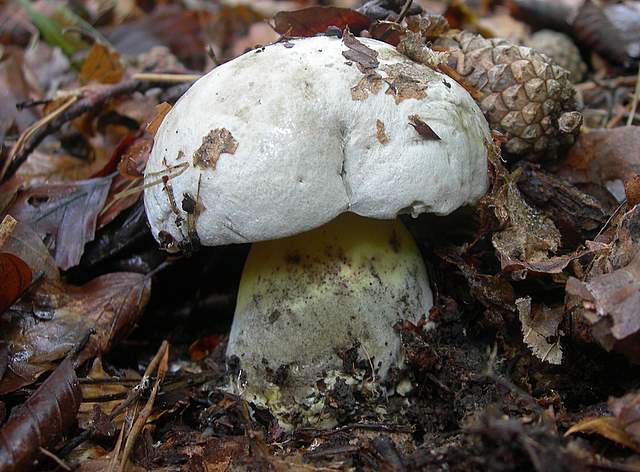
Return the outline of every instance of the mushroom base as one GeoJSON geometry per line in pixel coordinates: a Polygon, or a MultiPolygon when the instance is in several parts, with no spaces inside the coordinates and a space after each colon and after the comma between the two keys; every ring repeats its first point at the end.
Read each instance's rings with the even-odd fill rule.
{"type": "Polygon", "coordinates": [[[432,297],[422,257],[411,235],[399,220],[372,220],[347,212],[320,228],[281,240],[255,243],[251,249],[242,275],[227,354],[239,360],[239,371],[232,383],[235,390],[248,400],[266,406],[282,421],[294,425],[331,421],[335,415],[330,402],[326,402],[327,393],[336,385],[358,385],[376,391],[391,367],[402,363],[400,338],[393,326],[404,318],[415,322],[432,307],[432,297]]]}

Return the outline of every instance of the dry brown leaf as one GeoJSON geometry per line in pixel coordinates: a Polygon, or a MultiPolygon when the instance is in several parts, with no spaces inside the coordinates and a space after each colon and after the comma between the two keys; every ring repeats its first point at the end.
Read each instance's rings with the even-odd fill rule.
{"type": "Polygon", "coordinates": [[[640,453],[640,445],[636,444],[632,439],[617,422],[616,418],[612,417],[597,417],[595,418],[587,418],[574,425],[565,432],[565,437],[577,433],[588,433],[597,434],[618,444],[640,453]]]}
{"type": "Polygon", "coordinates": [[[94,239],[97,218],[105,203],[111,183],[111,176],[70,183],[38,185],[20,193],[4,212],[10,214],[20,221],[30,225],[36,232],[42,235],[48,234],[54,237],[55,242],[54,257],[58,266],[65,270],[78,264],[84,250],[85,243],[94,239]]]}
{"type": "MultiPolygon", "coordinates": [[[[115,377],[109,374],[104,370],[101,357],[97,357],[93,362],[92,366],[81,386],[82,390],[83,401],[80,407],[78,417],[79,426],[84,429],[96,429],[96,419],[95,408],[98,407],[107,415],[111,413],[122,401],[131,389],[131,383],[119,383],[120,380],[133,381],[137,383],[140,379],[140,375],[136,372],[131,370],[127,370],[124,376],[115,377]],[[90,401],[101,397],[105,397],[121,394],[122,398],[106,401],[90,401]]],[[[112,419],[112,424],[116,427],[120,427],[124,419],[124,412],[112,419]]],[[[104,431],[100,433],[104,436],[109,436],[104,431]]],[[[116,432],[114,427],[113,434],[116,432]]]]}
{"type": "Polygon", "coordinates": [[[592,334],[601,346],[608,350],[614,349],[623,353],[635,362],[640,362],[640,320],[637,315],[640,304],[640,206],[635,206],[631,211],[617,214],[613,219],[608,230],[598,237],[599,246],[582,279],[570,277],[566,286],[567,297],[566,302],[567,309],[573,314],[590,325],[592,334]]]}
{"type": "Polygon", "coordinates": [[[89,82],[93,81],[105,84],[112,84],[120,82],[124,75],[124,68],[121,63],[119,54],[108,46],[95,41],[88,54],[82,66],[78,76],[84,81],[89,82]]]}
{"type": "Polygon", "coordinates": [[[32,280],[32,273],[28,265],[20,258],[10,253],[4,252],[0,252],[0,314],[12,305],[28,288],[32,280]]]}
{"type": "Polygon", "coordinates": [[[138,19],[118,25],[105,31],[108,41],[124,56],[133,56],[145,53],[155,46],[166,46],[186,65],[194,69],[202,69],[204,65],[204,53],[207,43],[205,35],[205,29],[215,18],[215,13],[205,10],[188,10],[177,4],[164,4],[158,3],[153,12],[138,19]]]}
{"type": "Polygon", "coordinates": [[[81,393],[72,360],[66,358],[29,398],[26,402],[15,409],[0,431],[0,470],[7,472],[16,472],[32,469],[34,460],[42,453],[42,448],[47,449],[55,446],[65,433],[73,426],[81,399],[81,393]]]}
{"type": "Polygon", "coordinates": [[[640,126],[628,126],[609,129],[600,129],[581,134],[570,150],[567,157],[556,168],[556,173],[574,183],[595,183],[601,185],[613,180],[625,180],[631,178],[640,173],[640,155],[637,151],[640,147],[640,126]]]}
{"type": "Polygon", "coordinates": [[[293,11],[279,12],[274,17],[275,29],[278,33],[295,37],[312,36],[326,31],[328,27],[334,26],[342,30],[348,27],[349,29],[358,33],[368,27],[371,21],[368,17],[356,11],[350,9],[330,6],[316,6],[293,11]]]}
{"type": "Polygon", "coordinates": [[[638,317],[638,307],[640,307],[640,250],[632,261],[627,265],[612,272],[591,278],[588,282],[583,282],[575,278],[570,278],[566,287],[567,293],[580,298],[583,309],[583,316],[593,325],[597,324],[602,321],[607,321],[609,326],[608,331],[615,340],[621,340],[640,331],[640,317],[638,317]]]}
{"type": "Polygon", "coordinates": [[[156,105],[155,109],[156,113],[152,120],[147,124],[146,129],[151,136],[155,136],[157,131],[165,117],[172,107],[169,103],[164,102],[156,105]]]}
{"type": "Polygon", "coordinates": [[[373,69],[377,68],[379,64],[378,58],[378,52],[370,48],[360,41],[349,31],[345,31],[343,38],[343,43],[348,49],[341,54],[349,61],[355,62],[359,67],[362,72],[365,69],[373,69]]]}

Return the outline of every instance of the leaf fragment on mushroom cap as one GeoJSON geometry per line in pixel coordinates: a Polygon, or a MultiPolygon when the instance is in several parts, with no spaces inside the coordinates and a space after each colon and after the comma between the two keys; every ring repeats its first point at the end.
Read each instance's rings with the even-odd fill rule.
{"type": "Polygon", "coordinates": [[[428,140],[442,140],[433,130],[430,126],[426,123],[417,115],[409,115],[409,123],[423,139],[428,140]]]}
{"type": "Polygon", "coordinates": [[[377,68],[379,64],[378,58],[378,52],[370,48],[361,42],[357,40],[353,34],[347,30],[343,36],[343,43],[349,49],[341,53],[348,60],[357,63],[360,70],[365,74],[365,69],[373,69],[377,68]]]}
{"type": "Polygon", "coordinates": [[[378,119],[376,121],[376,137],[379,143],[384,145],[388,143],[389,142],[389,138],[385,131],[385,126],[384,122],[378,119]]]}
{"type": "Polygon", "coordinates": [[[234,154],[238,148],[238,143],[233,136],[230,131],[224,128],[216,128],[208,133],[203,139],[200,147],[195,152],[193,156],[193,165],[204,169],[209,168],[215,170],[217,162],[222,153],[234,154]]]}

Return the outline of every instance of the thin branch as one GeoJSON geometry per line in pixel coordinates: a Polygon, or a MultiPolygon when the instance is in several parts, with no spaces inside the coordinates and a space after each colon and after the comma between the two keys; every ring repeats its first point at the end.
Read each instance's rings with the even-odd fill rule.
{"type": "Polygon", "coordinates": [[[150,82],[131,79],[116,84],[87,87],[69,94],[77,98],[68,100],[63,106],[34,124],[22,134],[14,146],[2,172],[0,176],[0,181],[6,181],[12,176],[26,159],[47,136],[59,130],[63,125],[85,113],[102,107],[110,100],[119,97],[132,94],[136,92],[142,92],[155,87],[175,85],[175,82],[150,82]]]}

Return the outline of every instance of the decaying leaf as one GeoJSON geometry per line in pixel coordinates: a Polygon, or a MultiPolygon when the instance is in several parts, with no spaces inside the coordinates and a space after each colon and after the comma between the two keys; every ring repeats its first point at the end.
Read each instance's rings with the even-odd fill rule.
{"type": "Polygon", "coordinates": [[[425,44],[424,38],[420,32],[417,33],[407,30],[400,40],[398,46],[398,51],[414,61],[428,66],[435,69],[441,64],[446,64],[448,59],[449,53],[440,51],[434,51],[425,44]]]}
{"type": "Polygon", "coordinates": [[[94,81],[105,84],[112,84],[117,83],[124,77],[124,69],[120,61],[119,54],[111,49],[107,45],[95,42],[90,50],[88,55],[83,63],[79,75],[81,79],[87,82],[94,81]]]}
{"type": "Polygon", "coordinates": [[[329,27],[334,26],[342,30],[348,27],[352,31],[358,33],[368,27],[371,21],[368,17],[356,11],[346,8],[328,6],[324,7],[319,6],[301,9],[293,11],[285,11],[277,13],[274,17],[275,29],[280,34],[295,37],[300,37],[313,36],[319,33],[325,32],[329,27]]]}
{"type": "Polygon", "coordinates": [[[622,65],[626,65],[631,59],[627,50],[627,42],[621,31],[612,23],[605,13],[602,5],[591,0],[584,0],[581,6],[578,10],[572,23],[572,31],[573,35],[580,44],[589,48],[597,52],[610,61],[622,65]]]}
{"type": "Polygon", "coordinates": [[[234,154],[238,147],[238,143],[233,136],[230,131],[224,128],[216,128],[208,133],[203,139],[202,145],[196,150],[193,156],[193,165],[204,169],[208,168],[215,170],[216,164],[222,153],[234,154]]]}
{"type": "Polygon", "coordinates": [[[567,292],[572,295],[579,297],[583,308],[582,313],[590,323],[595,324],[606,319],[610,324],[608,331],[618,341],[640,331],[640,317],[638,317],[638,307],[640,307],[640,251],[628,265],[611,272],[595,277],[587,282],[583,282],[575,278],[568,279],[567,292]]]}
{"type": "Polygon", "coordinates": [[[36,185],[25,191],[19,193],[17,197],[4,212],[13,216],[18,220],[30,225],[34,230],[42,235],[49,235],[53,237],[55,242],[54,256],[56,263],[60,268],[67,269],[79,263],[85,243],[94,239],[97,218],[104,205],[111,183],[111,177],[104,177],[70,183],[36,185]]]}
{"type": "Polygon", "coordinates": [[[156,114],[151,121],[147,124],[146,128],[147,132],[154,136],[157,132],[157,131],[165,117],[172,108],[170,104],[164,102],[159,104],[155,108],[156,114]]]}
{"type": "Polygon", "coordinates": [[[9,48],[4,50],[3,59],[0,63],[0,90],[2,90],[2,100],[0,100],[0,120],[15,121],[19,130],[23,130],[39,117],[37,115],[33,109],[17,109],[16,104],[29,100],[41,98],[41,93],[30,70],[26,65],[24,59],[24,55],[20,50],[13,48],[9,48]]]}
{"type": "Polygon", "coordinates": [[[393,95],[397,105],[406,99],[415,99],[419,100],[427,96],[428,82],[423,74],[413,66],[404,62],[394,64],[384,65],[382,68],[386,75],[384,79],[388,86],[385,93],[389,95],[393,95]]]}
{"type": "Polygon", "coordinates": [[[601,247],[589,265],[589,269],[582,279],[570,277],[566,286],[567,297],[566,304],[568,310],[591,325],[593,337],[607,350],[615,349],[623,352],[634,361],[640,362],[639,344],[637,340],[640,336],[640,320],[638,316],[638,306],[640,306],[640,206],[635,206],[632,210],[621,214],[612,221],[610,229],[599,237],[601,247]]]}
{"type": "Polygon", "coordinates": [[[33,382],[38,376],[52,368],[58,360],[80,341],[90,328],[96,331],[82,352],[80,361],[106,351],[128,334],[143,311],[150,294],[150,279],[139,273],[114,273],[101,276],[80,287],[53,281],[44,281],[26,295],[0,318],[0,338],[12,346],[8,372],[0,383],[0,393],[6,393],[33,382]]]}
{"type": "Polygon", "coordinates": [[[367,99],[370,93],[376,95],[382,88],[382,77],[374,71],[373,73],[367,74],[360,79],[356,85],[351,88],[352,100],[363,100],[367,99]]]}
{"type": "Polygon", "coordinates": [[[16,409],[0,431],[0,470],[8,472],[30,470],[33,462],[40,454],[41,448],[50,449],[74,423],[82,396],[80,388],[71,359],[65,359],[30,397],[25,403],[16,409]]]}
{"type": "Polygon", "coordinates": [[[560,233],[551,220],[529,205],[524,201],[517,186],[517,182],[520,172],[516,170],[512,175],[504,168],[496,154],[489,152],[490,159],[494,169],[494,181],[490,191],[481,202],[481,206],[487,209],[494,215],[502,229],[494,233],[492,237],[492,242],[500,261],[503,271],[514,272],[513,276],[521,278],[525,276],[522,271],[532,270],[542,272],[559,273],[571,260],[563,258],[558,259],[549,257],[549,253],[555,253],[560,246],[560,233]]]}
{"type": "Polygon", "coordinates": [[[348,64],[355,64],[364,76],[351,89],[352,100],[363,100],[367,99],[370,93],[375,95],[382,89],[382,76],[376,71],[379,64],[377,57],[378,53],[359,41],[348,29],[343,33],[343,42],[348,49],[342,53],[345,58],[349,60],[348,64]]]}
{"type": "Polygon", "coordinates": [[[551,364],[560,365],[562,361],[562,349],[560,345],[560,337],[559,326],[563,319],[564,313],[564,306],[548,307],[542,304],[536,304],[532,306],[531,297],[518,298],[515,303],[517,307],[522,328],[523,339],[524,343],[528,346],[536,357],[551,364]]]}
{"type": "Polygon", "coordinates": [[[0,252],[0,314],[8,308],[20,297],[29,286],[32,279],[32,274],[28,265],[20,258],[10,253],[0,252]]]}

